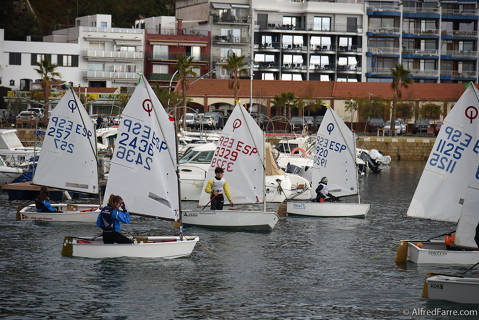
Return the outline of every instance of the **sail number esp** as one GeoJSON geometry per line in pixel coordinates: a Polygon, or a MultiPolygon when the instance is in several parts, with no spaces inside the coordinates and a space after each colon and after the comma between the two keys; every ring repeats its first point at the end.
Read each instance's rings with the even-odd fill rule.
{"type": "Polygon", "coordinates": [[[316,152],[314,158],[314,164],[322,167],[326,167],[328,154],[331,152],[340,153],[347,149],[346,145],[339,142],[335,142],[334,140],[328,139],[318,135],[316,142],[316,152]]]}
{"type": "Polygon", "coordinates": [[[47,136],[52,137],[54,142],[55,148],[58,150],[72,154],[74,151],[74,144],[68,142],[70,136],[76,134],[82,137],[87,137],[88,139],[93,136],[91,130],[86,129],[83,125],[78,123],[55,116],[51,118],[50,126],[47,130],[47,136]]]}
{"type": "Polygon", "coordinates": [[[123,159],[130,163],[143,167],[144,169],[151,170],[151,163],[152,165],[155,150],[159,152],[167,149],[167,145],[165,141],[161,141],[154,131],[149,127],[151,126],[143,125],[139,122],[134,122],[129,119],[123,119],[124,130],[117,139],[118,139],[118,146],[115,154],[118,159],[123,159]]]}
{"type": "MultiPolygon", "coordinates": [[[[432,151],[429,161],[429,165],[443,171],[449,173],[453,173],[456,167],[457,161],[461,159],[464,152],[471,146],[472,139],[473,137],[469,134],[458,129],[456,129],[450,126],[445,126],[444,131],[445,135],[441,135],[441,138],[440,138],[432,151]]],[[[477,140],[472,148],[472,151],[477,154],[479,153],[479,140],[477,140]]],[[[479,167],[476,173],[476,178],[479,179],[479,167]]]]}
{"type": "Polygon", "coordinates": [[[236,140],[232,138],[221,136],[218,143],[218,146],[215,151],[214,156],[211,162],[211,167],[220,167],[229,172],[232,172],[232,167],[238,158],[239,155],[242,154],[249,156],[259,153],[256,148],[245,143],[239,140],[236,140]]]}

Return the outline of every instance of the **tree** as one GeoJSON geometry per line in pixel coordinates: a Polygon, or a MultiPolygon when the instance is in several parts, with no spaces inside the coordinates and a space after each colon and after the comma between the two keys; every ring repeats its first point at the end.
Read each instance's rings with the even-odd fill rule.
{"type": "Polygon", "coordinates": [[[410,119],[412,115],[413,105],[414,104],[405,102],[403,103],[398,103],[396,110],[396,115],[404,120],[405,119],[410,119]]]}
{"type": "Polygon", "coordinates": [[[402,87],[407,88],[409,84],[411,84],[413,80],[409,77],[410,71],[406,69],[400,64],[396,64],[395,68],[391,69],[392,81],[391,86],[393,90],[393,103],[391,117],[391,125],[390,134],[395,133],[396,108],[398,103],[402,96],[401,89],[402,87]]]}
{"type": "MultiPolygon", "coordinates": [[[[183,55],[178,55],[176,62],[176,68],[178,71],[178,77],[181,84],[181,88],[183,111],[183,120],[182,122],[183,130],[186,130],[186,117],[187,91],[188,87],[187,78],[196,76],[196,73],[192,70],[193,66],[193,57],[187,57],[183,55]]],[[[177,116],[175,111],[175,117],[177,116]]]]}
{"type": "Polygon", "coordinates": [[[420,111],[420,118],[423,119],[428,119],[435,120],[439,119],[442,114],[441,106],[431,102],[429,102],[422,105],[420,111]]]}
{"type": "Polygon", "coordinates": [[[43,91],[45,105],[44,106],[44,117],[48,117],[49,99],[51,82],[58,79],[55,77],[61,77],[60,73],[55,71],[57,65],[51,63],[49,58],[46,58],[34,64],[39,68],[33,69],[41,76],[41,80],[43,91]]]}
{"type": "Polygon", "coordinates": [[[283,108],[285,108],[286,104],[286,100],[284,95],[282,94],[280,95],[275,95],[273,99],[272,100],[272,106],[274,107],[276,115],[281,114],[282,107],[283,108]]]}
{"type": "Polygon", "coordinates": [[[350,99],[345,101],[345,111],[351,113],[350,123],[350,127],[352,131],[353,129],[353,123],[354,113],[359,109],[359,105],[357,101],[354,99],[350,99]]]}
{"type": "Polygon", "coordinates": [[[234,104],[238,103],[238,95],[240,87],[240,83],[239,78],[241,74],[247,74],[247,69],[244,67],[248,64],[244,60],[245,56],[237,56],[234,52],[226,58],[226,64],[222,67],[230,74],[230,88],[234,90],[234,104]]]}

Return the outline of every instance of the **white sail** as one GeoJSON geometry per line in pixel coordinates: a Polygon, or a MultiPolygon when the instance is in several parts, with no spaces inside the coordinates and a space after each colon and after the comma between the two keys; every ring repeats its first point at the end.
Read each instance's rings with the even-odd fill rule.
{"type": "Polygon", "coordinates": [[[228,184],[233,203],[238,204],[263,202],[264,167],[263,164],[264,155],[263,132],[248,112],[239,104],[237,104],[225,125],[217,145],[217,147],[204,183],[199,203],[201,205],[206,205],[210,199],[210,195],[204,192],[207,182],[215,176],[214,171],[216,167],[222,167],[224,170],[224,177],[228,184]]]}
{"type": "Polygon", "coordinates": [[[407,215],[411,217],[416,217],[453,222],[457,222],[460,217],[466,189],[472,178],[477,177],[477,173],[479,146],[478,138],[479,126],[478,112],[479,108],[478,91],[474,85],[470,85],[462,95],[445,119],[431,152],[409,207],[407,215]]]}
{"type": "Polygon", "coordinates": [[[312,181],[313,191],[317,187],[322,177],[328,177],[328,191],[337,197],[342,196],[353,195],[358,193],[357,182],[357,175],[355,151],[355,143],[353,134],[340,117],[335,113],[333,109],[328,108],[324,117],[318,130],[316,144],[316,151],[313,164],[312,181]]]}
{"type": "Polygon", "coordinates": [[[457,226],[456,231],[455,241],[454,242],[456,246],[473,248],[477,248],[477,245],[474,239],[476,232],[476,228],[479,222],[479,214],[478,210],[479,206],[479,185],[477,184],[478,178],[476,178],[476,186],[468,188],[464,199],[464,203],[462,207],[462,213],[457,226]]]}
{"type": "Polygon", "coordinates": [[[120,195],[123,199],[129,211],[138,214],[172,219],[176,219],[179,213],[178,192],[178,183],[176,173],[176,149],[174,124],[170,121],[163,107],[148,83],[142,78],[123,111],[111,163],[110,171],[104,198],[106,204],[111,194],[120,195]]]}
{"type": "Polygon", "coordinates": [[[91,119],[84,108],[80,100],[71,90],[67,91],[56,107],[52,110],[42,147],[39,159],[33,180],[34,184],[82,192],[89,193],[98,193],[98,183],[94,128],[91,119]]]}

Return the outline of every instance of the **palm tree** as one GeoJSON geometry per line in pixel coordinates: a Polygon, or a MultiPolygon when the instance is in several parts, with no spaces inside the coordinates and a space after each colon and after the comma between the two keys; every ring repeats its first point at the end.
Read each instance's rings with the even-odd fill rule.
{"type": "Polygon", "coordinates": [[[46,58],[34,64],[39,68],[33,70],[40,74],[43,91],[44,99],[44,117],[48,117],[48,111],[49,105],[48,103],[49,99],[51,81],[59,79],[55,77],[61,77],[60,73],[55,71],[57,65],[51,63],[49,58],[46,58]]]}
{"type": "Polygon", "coordinates": [[[275,95],[273,99],[272,100],[272,104],[276,111],[275,112],[276,116],[280,114],[283,107],[285,108],[286,104],[286,102],[284,94],[280,94],[282,95],[275,95]]]}
{"type": "Polygon", "coordinates": [[[410,71],[406,69],[400,64],[396,64],[396,67],[393,69],[391,69],[392,81],[391,86],[393,90],[393,103],[391,119],[391,123],[390,134],[396,133],[395,132],[396,108],[399,100],[400,100],[402,95],[401,91],[401,87],[407,88],[409,84],[413,82],[412,78],[409,77],[410,71]]]}
{"type": "Polygon", "coordinates": [[[245,67],[248,63],[244,59],[244,55],[238,56],[234,52],[226,58],[226,64],[222,67],[230,74],[230,88],[234,90],[234,104],[238,103],[238,95],[240,87],[240,83],[239,78],[241,74],[247,74],[247,70],[245,67]]]}
{"type": "MultiPolygon", "coordinates": [[[[178,71],[178,77],[181,84],[182,94],[183,116],[183,123],[182,121],[183,130],[186,130],[186,117],[187,91],[188,87],[187,78],[196,76],[196,74],[193,70],[193,57],[187,57],[183,55],[178,55],[176,62],[176,68],[178,71]]],[[[175,117],[177,116],[175,111],[175,117]]]]}
{"type": "Polygon", "coordinates": [[[349,112],[351,113],[350,126],[351,130],[353,130],[353,120],[354,114],[359,108],[359,101],[358,103],[357,99],[351,98],[353,99],[346,100],[345,103],[345,111],[349,112]]]}

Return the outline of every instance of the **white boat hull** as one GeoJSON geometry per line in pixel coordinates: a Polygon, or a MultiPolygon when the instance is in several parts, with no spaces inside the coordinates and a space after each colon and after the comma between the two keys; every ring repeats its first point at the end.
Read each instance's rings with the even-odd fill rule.
{"type": "Polygon", "coordinates": [[[20,210],[17,214],[17,220],[27,220],[51,222],[64,222],[87,223],[96,223],[98,215],[100,211],[98,204],[80,204],[76,205],[58,204],[53,204],[52,207],[57,208],[62,212],[37,212],[34,203],[20,210]],[[78,210],[71,210],[75,208],[78,210]]]}
{"type": "Polygon", "coordinates": [[[23,171],[22,169],[18,168],[9,167],[3,166],[5,167],[0,167],[0,185],[2,185],[6,183],[10,183],[22,175],[23,171]]]}
{"type": "Polygon", "coordinates": [[[212,228],[228,230],[259,231],[272,231],[278,221],[278,216],[273,212],[238,210],[207,210],[203,211],[187,211],[183,212],[182,221],[184,225],[191,225],[212,228]]]}
{"type": "Polygon", "coordinates": [[[123,257],[146,258],[158,258],[171,259],[189,256],[192,252],[196,244],[199,240],[199,237],[186,237],[182,240],[176,236],[147,236],[145,237],[139,237],[135,238],[135,243],[131,244],[104,244],[102,238],[92,240],[72,237],[65,237],[62,249],[62,255],[70,257],[97,258],[114,258],[123,257]]]}
{"type": "Polygon", "coordinates": [[[479,278],[471,278],[451,276],[441,275],[436,275],[426,279],[427,291],[427,298],[434,300],[443,300],[458,303],[475,304],[479,304],[479,278]]]}
{"type": "Polygon", "coordinates": [[[307,216],[326,217],[364,217],[370,209],[370,204],[343,203],[333,202],[325,202],[321,203],[315,202],[303,202],[287,201],[287,213],[290,214],[307,216]]]}
{"type": "Polygon", "coordinates": [[[477,250],[464,251],[456,250],[448,250],[445,245],[443,240],[432,240],[428,242],[422,242],[422,248],[417,245],[416,242],[408,242],[407,259],[409,261],[418,264],[437,264],[460,265],[471,265],[479,262],[479,251],[477,250]]]}

